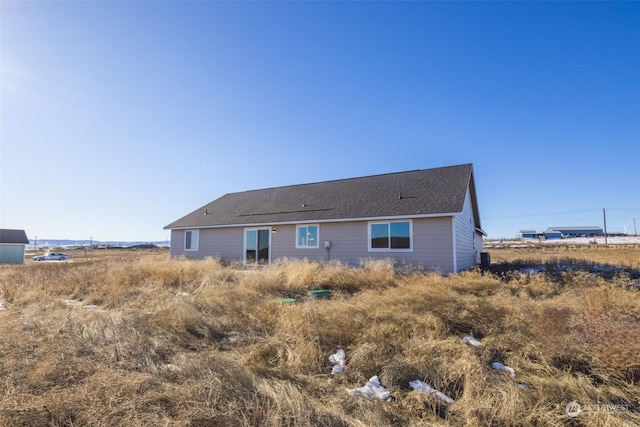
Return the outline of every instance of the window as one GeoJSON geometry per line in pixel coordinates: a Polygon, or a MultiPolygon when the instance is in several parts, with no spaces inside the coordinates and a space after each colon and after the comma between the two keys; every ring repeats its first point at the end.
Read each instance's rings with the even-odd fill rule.
{"type": "Polygon", "coordinates": [[[317,225],[298,225],[297,228],[297,233],[296,248],[318,248],[319,246],[318,236],[319,226],[317,225]]]}
{"type": "Polygon", "coordinates": [[[369,223],[369,251],[387,251],[391,250],[404,251],[412,251],[412,221],[394,221],[392,222],[379,222],[369,223]]]}
{"type": "Polygon", "coordinates": [[[185,233],[185,243],[184,247],[185,251],[197,251],[199,248],[199,230],[186,230],[185,233]]]}

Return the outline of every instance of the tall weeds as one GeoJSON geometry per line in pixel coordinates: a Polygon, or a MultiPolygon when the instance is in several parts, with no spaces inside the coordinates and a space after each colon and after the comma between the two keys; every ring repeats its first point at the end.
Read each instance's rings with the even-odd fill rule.
{"type": "Polygon", "coordinates": [[[640,290],[628,285],[628,276],[611,277],[571,270],[559,275],[470,271],[448,276],[415,272],[396,273],[391,262],[366,260],[359,267],[290,259],[252,270],[214,260],[192,261],[160,254],[132,254],[128,256],[74,257],[76,262],[1,267],[0,274],[0,426],[174,425],[179,426],[414,426],[637,425],[639,415],[640,290]],[[362,386],[375,374],[393,396],[393,402],[355,399],[344,390],[362,386]],[[435,396],[410,389],[409,381],[420,379],[455,400],[449,405],[435,396]],[[345,373],[333,376],[328,358],[338,347],[347,350],[345,373]],[[490,367],[497,361],[516,369],[515,379],[490,367]],[[575,417],[568,416],[565,405],[576,400],[584,410],[575,417]],[[330,289],[332,298],[320,299],[307,294],[310,289],[330,289]],[[481,347],[468,346],[461,341],[466,334],[482,340],[481,347]],[[283,297],[295,297],[296,303],[281,302],[283,297]]]}

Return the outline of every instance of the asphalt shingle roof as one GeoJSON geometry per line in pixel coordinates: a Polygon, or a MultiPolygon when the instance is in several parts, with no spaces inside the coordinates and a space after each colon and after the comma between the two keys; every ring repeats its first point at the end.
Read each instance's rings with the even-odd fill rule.
{"type": "Polygon", "coordinates": [[[7,229],[0,229],[0,243],[11,244],[30,244],[26,234],[25,230],[7,229]]]}
{"type": "Polygon", "coordinates": [[[462,212],[467,187],[472,183],[472,164],[460,165],[321,182],[280,187],[226,194],[166,226],[165,229],[230,225],[271,224],[287,222],[337,220],[412,215],[422,215],[462,212]]]}

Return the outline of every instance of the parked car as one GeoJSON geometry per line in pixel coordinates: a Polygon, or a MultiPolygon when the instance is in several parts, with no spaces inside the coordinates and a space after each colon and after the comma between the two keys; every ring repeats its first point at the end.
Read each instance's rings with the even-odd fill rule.
{"type": "Polygon", "coordinates": [[[50,252],[43,255],[34,256],[33,261],[55,260],[67,260],[69,256],[65,253],[55,252],[50,252]]]}

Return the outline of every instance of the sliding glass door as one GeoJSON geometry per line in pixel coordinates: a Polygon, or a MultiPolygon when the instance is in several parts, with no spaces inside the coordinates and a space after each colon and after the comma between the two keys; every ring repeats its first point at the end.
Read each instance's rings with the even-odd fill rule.
{"type": "Polygon", "coordinates": [[[271,237],[270,229],[267,228],[263,229],[245,229],[244,254],[244,264],[269,264],[270,260],[270,235],[271,237]]]}

